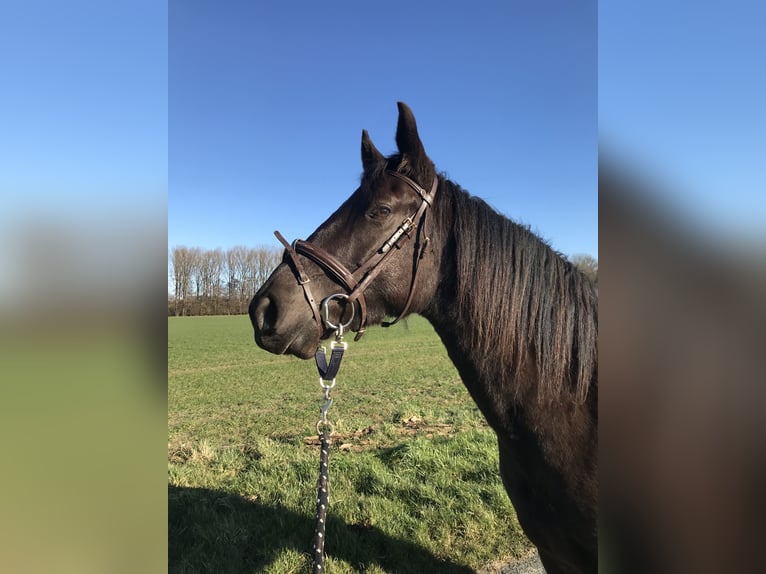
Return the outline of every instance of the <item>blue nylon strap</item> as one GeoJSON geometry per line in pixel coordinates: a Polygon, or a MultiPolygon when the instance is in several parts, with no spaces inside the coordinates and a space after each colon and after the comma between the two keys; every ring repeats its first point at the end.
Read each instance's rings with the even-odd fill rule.
{"type": "Polygon", "coordinates": [[[315,353],[315,359],[320,378],[323,380],[329,381],[335,379],[340,366],[344,351],[344,347],[336,347],[332,349],[330,361],[328,366],[325,353],[321,348],[315,353]]]}

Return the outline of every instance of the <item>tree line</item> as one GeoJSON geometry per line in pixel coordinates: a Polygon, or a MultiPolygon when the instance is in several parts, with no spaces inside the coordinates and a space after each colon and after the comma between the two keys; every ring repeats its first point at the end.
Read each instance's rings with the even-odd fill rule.
{"type": "Polygon", "coordinates": [[[207,250],[196,247],[176,246],[169,251],[169,277],[168,316],[247,314],[249,303],[258,289],[281,261],[282,250],[276,247],[262,246],[253,248],[238,246],[225,250],[220,249],[207,250]]]}

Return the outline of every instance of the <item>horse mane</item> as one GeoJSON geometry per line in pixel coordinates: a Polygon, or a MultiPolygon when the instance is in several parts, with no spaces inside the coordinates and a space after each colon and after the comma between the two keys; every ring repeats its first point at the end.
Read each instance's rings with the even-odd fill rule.
{"type": "Polygon", "coordinates": [[[591,383],[597,376],[597,292],[594,283],[527,227],[506,218],[480,199],[472,196],[445,177],[438,193],[448,195],[452,206],[456,259],[456,288],[458,315],[473,325],[467,331],[469,339],[467,345],[483,356],[484,361],[477,361],[484,377],[507,380],[507,372],[498,372],[497,368],[512,369],[514,392],[519,393],[529,384],[519,379],[523,366],[531,358],[538,374],[538,399],[543,402],[554,400],[565,394],[582,403],[586,399],[591,383]]]}
{"type": "MultiPolygon", "coordinates": [[[[531,359],[538,374],[537,397],[540,402],[548,402],[566,395],[581,403],[585,401],[592,383],[597,378],[597,335],[598,307],[596,286],[568,260],[525,226],[511,220],[440,173],[440,183],[435,206],[452,205],[452,221],[442,220],[442,226],[452,226],[455,239],[457,313],[464,325],[468,325],[466,347],[484,358],[476,361],[484,378],[507,380],[508,375],[496,368],[512,369],[513,391],[517,395],[530,385],[521,379],[522,371],[519,367],[531,359]]],[[[369,185],[382,177],[386,169],[399,171],[424,185],[434,165],[429,162],[417,170],[405,155],[395,154],[362,177],[369,185]]]]}

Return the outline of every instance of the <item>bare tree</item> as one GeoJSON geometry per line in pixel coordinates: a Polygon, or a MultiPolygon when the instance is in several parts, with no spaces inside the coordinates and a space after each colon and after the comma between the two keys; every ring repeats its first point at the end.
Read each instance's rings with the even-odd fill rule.
{"type": "Polygon", "coordinates": [[[195,296],[194,301],[196,309],[191,313],[197,315],[201,315],[202,311],[200,303],[203,290],[203,281],[204,279],[202,263],[202,250],[197,247],[189,249],[192,282],[194,283],[195,296]]]}
{"type": "Polygon", "coordinates": [[[192,272],[194,263],[191,249],[184,246],[177,246],[172,249],[171,253],[174,281],[174,311],[176,316],[189,314],[187,306],[191,283],[192,272]]]}
{"type": "Polygon", "coordinates": [[[592,256],[585,254],[577,254],[570,257],[571,263],[595,283],[598,283],[598,261],[592,256]]]}
{"type": "Polygon", "coordinates": [[[227,315],[238,312],[239,275],[240,273],[239,260],[236,254],[235,248],[229,248],[225,254],[226,283],[227,303],[227,315]]]}
{"type": "Polygon", "coordinates": [[[273,247],[266,246],[262,246],[257,249],[257,265],[253,295],[259,289],[281,261],[281,250],[273,247]]]}
{"type": "Polygon", "coordinates": [[[231,250],[237,272],[236,297],[236,304],[234,307],[236,313],[241,313],[246,312],[246,307],[243,312],[243,306],[247,300],[247,283],[248,277],[251,272],[248,265],[248,248],[241,246],[235,246],[231,250]]]}
{"type": "Polygon", "coordinates": [[[175,271],[173,268],[173,254],[171,249],[168,249],[168,315],[176,315],[176,290],[177,286],[175,278],[175,271]],[[170,284],[171,280],[173,283],[173,287],[171,291],[170,284]]]}
{"type": "Polygon", "coordinates": [[[218,303],[223,263],[223,255],[220,249],[213,250],[200,250],[197,256],[197,273],[198,291],[197,289],[199,314],[203,315],[216,314],[218,310],[218,303]]]}
{"type": "Polygon", "coordinates": [[[220,248],[208,252],[208,268],[210,280],[210,291],[212,302],[212,314],[219,314],[221,306],[221,291],[222,275],[224,267],[224,255],[220,248]]]}
{"type": "Polygon", "coordinates": [[[172,275],[174,282],[173,311],[175,315],[196,315],[246,313],[249,302],[257,290],[281,261],[281,250],[268,246],[249,248],[242,246],[235,246],[223,252],[221,249],[209,250],[179,246],[171,249],[172,275]]]}

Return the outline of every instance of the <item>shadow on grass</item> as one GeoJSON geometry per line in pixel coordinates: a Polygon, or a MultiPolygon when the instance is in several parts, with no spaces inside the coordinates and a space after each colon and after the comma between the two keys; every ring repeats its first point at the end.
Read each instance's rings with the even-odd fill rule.
{"type": "MultiPolygon", "coordinates": [[[[269,567],[284,549],[292,549],[308,555],[314,528],[314,519],[284,508],[263,505],[234,494],[206,489],[168,486],[169,542],[168,568],[170,573],[188,573],[199,572],[232,573],[257,572],[269,567]]],[[[412,542],[391,537],[374,527],[348,524],[330,515],[327,522],[326,555],[348,562],[355,570],[364,572],[371,564],[377,564],[388,573],[412,573],[473,574],[473,569],[445,561],[412,542]]]]}

